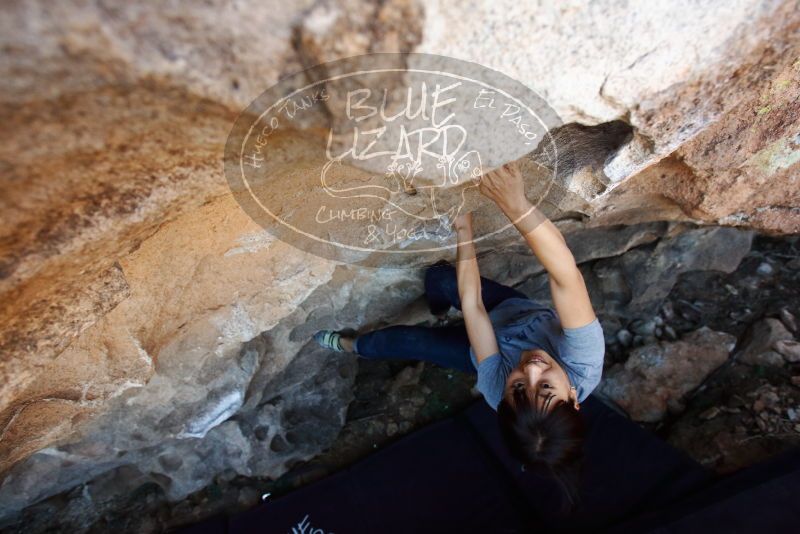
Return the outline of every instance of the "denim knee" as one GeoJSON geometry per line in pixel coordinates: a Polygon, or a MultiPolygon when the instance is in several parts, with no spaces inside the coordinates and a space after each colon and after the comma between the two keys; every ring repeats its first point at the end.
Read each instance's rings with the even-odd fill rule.
{"type": "Polygon", "coordinates": [[[458,290],[456,269],[452,265],[446,264],[440,264],[429,267],[426,271],[425,276],[425,293],[431,313],[436,314],[444,313],[452,306],[459,307],[458,302],[458,290]]]}
{"type": "Polygon", "coordinates": [[[456,271],[454,267],[448,263],[449,264],[435,264],[427,268],[425,274],[425,285],[426,289],[432,287],[440,287],[444,284],[456,280],[456,271]]]}

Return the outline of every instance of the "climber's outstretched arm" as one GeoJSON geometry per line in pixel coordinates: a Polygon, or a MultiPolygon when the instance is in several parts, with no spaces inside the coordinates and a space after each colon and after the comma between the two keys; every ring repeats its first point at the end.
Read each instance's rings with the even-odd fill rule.
{"type": "Polygon", "coordinates": [[[493,328],[482,300],[480,276],[474,247],[471,214],[458,216],[454,225],[457,232],[457,264],[456,268],[460,301],[465,324],[469,340],[476,358],[479,362],[499,351],[493,328]]]}
{"type": "Polygon", "coordinates": [[[480,185],[480,192],[495,202],[522,234],[533,252],[549,274],[551,292],[554,304],[563,328],[574,328],[583,326],[594,320],[595,316],[584,280],[572,254],[559,230],[537,209],[527,200],[520,170],[513,164],[508,164],[483,176],[480,185]]]}

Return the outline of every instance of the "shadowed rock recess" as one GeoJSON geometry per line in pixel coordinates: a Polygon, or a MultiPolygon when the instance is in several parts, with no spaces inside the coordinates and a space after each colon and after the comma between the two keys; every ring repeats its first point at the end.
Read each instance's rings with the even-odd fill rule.
{"type": "MultiPolygon", "coordinates": [[[[634,317],[652,318],[682,272],[704,270],[733,271],[749,249],[754,232],[784,235],[800,232],[800,12],[792,0],[686,1],[653,4],[634,11],[615,1],[554,3],[385,0],[211,1],[193,5],[31,0],[0,6],[0,214],[0,526],[13,523],[24,508],[92,480],[100,480],[108,498],[154,482],[175,502],[225,476],[274,478],[331,446],[345,423],[358,367],[354,356],[326,353],[308,341],[321,328],[367,327],[410,316],[422,293],[422,266],[409,256],[401,269],[373,269],[334,262],[296,249],[250,219],[235,201],[222,172],[226,137],[241,110],[281,78],[325,61],[372,52],[417,52],[456,57],[484,65],[520,81],[546,99],[565,124],[552,134],[572,156],[567,179],[556,175],[540,205],[565,234],[583,268],[610,339],[634,317]]],[[[727,358],[732,336],[700,330],[679,343],[697,343],[690,356],[669,342],[635,349],[628,364],[618,363],[604,391],[630,387],[634,380],[679,381],[673,370],[699,362],[711,371],[727,358]],[[660,368],[647,367],[647,358],[674,359],[660,368]]],[[[480,260],[484,274],[538,296],[546,283],[541,268],[512,232],[503,232],[486,245],[480,260]]],[[[284,183],[272,194],[284,196],[287,211],[303,205],[303,193],[287,178],[326,142],[318,129],[332,119],[322,114],[307,125],[279,132],[284,183]]],[[[648,405],[628,404],[640,420],[654,421],[699,382],[689,378],[648,405]]],[[[499,221],[500,213],[484,205],[478,216],[499,221]]],[[[791,353],[790,339],[777,348],[791,353]]]]}

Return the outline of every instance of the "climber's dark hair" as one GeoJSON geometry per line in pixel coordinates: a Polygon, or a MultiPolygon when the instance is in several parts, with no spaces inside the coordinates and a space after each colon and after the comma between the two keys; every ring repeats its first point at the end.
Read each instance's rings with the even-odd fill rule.
{"type": "Polygon", "coordinates": [[[562,403],[547,412],[544,406],[540,409],[524,388],[517,388],[500,402],[497,410],[501,434],[512,456],[523,464],[526,469],[543,471],[554,479],[561,487],[565,496],[564,509],[572,509],[577,502],[585,432],[585,423],[582,415],[569,403],[562,403]]]}

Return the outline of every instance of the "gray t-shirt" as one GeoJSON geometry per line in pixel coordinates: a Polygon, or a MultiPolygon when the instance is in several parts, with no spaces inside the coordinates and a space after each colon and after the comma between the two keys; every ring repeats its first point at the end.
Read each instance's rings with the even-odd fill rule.
{"type": "Polygon", "coordinates": [[[580,328],[562,328],[559,318],[554,310],[530,299],[512,298],[502,302],[489,313],[499,348],[499,352],[486,358],[478,364],[474,352],[470,347],[470,357],[477,371],[477,388],[491,407],[496,410],[504,394],[506,380],[511,371],[518,365],[523,351],[539,347],[553,357],[563,368],[572,386],[576,388],[578,400],[582,402],[597,386],[601,378],[605,348],[603,332],[598,319],[580,328]]]}

